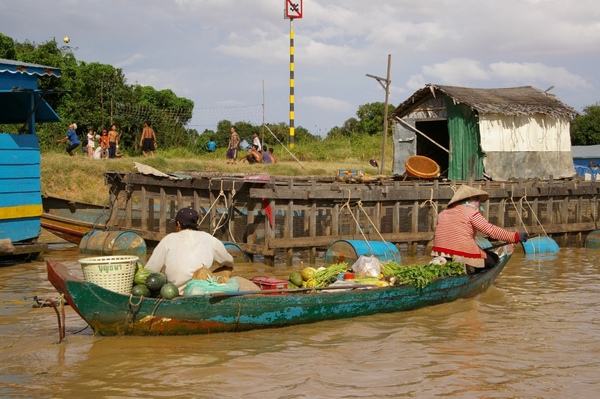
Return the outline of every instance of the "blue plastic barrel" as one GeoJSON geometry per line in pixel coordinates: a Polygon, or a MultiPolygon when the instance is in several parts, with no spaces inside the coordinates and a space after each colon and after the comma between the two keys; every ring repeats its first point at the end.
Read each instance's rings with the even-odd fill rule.
{"type": "Polygon", "coordinates": [[[223,243],[229,254],[232,255],[233,259],[234,259],[234,263],[246,263],[250,262],[250,259],[248,255],[242,250],[240,246],[232,242],[224,241],[223,242],[223,243]]]}
{"type": "Polygon", "coordinates": [[[586,238],[585,243],[585,247],[591,249],[600,249],[600,230],[595,230],[591,232],[590,232],[586,238]]]}
{"type": "Polygon", "coordinates": [[[545,236],[538,236],[530,239],[523,243],[522,243],[525,254],[538,254],[542,253],[546,254],[559,253],[560,249],[558,245],[552,238],[545,236]]]}
{"type": "Polygon", "coordinates": [[[381,241],[347,240],[338,240],[331,244],[326,253],[325,260],[327,264],[332,264],[345,262],[351,265],[362,255],[369,256],[375,256],[381,261],[393,261],[397,263],[401,263],[401,257],[400,253],[395,245],[389,242],[381,241]]]}
{"type": "Polygon", "coordinates": [[[131,255],[138,256],[141,261],[145,264],[147,247],[144,239],[136,233],[129,231],[108,231],[92,230],[84,235],[79,246],[79,252],[83,254],[88,254],[98,256],[125,255],[131,255]]]}

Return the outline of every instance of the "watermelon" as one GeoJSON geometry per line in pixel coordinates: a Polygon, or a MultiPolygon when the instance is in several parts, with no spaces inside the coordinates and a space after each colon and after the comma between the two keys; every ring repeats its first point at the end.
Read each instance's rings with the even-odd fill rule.
{"type": "Polygon", "coordinates": [[[131,294],[135,296],[141,296],[148,297],[152,296],[150,291],[145,285],[141,284],[137,284],[135,285],[134,285],[131,291],[131,294]]]}
{"type": "Polygon", "coordinates": [[[171,283],[167,283],[161,288],[160,293],[160,295],[162,298],[171,300],[179,296],[179,291],[177,287],[173,284],[171,283]]]}
{"type": "Polygon", "coordinates": [[[153,273],[152,271],[144,268],[140,268],[135,274],[134,277],[134,283],[137,284],[141,284],[145,285],[147,277],[153,273]]]}
{"type": "Polygon", "coordinates": [[[161,288],[166,284],[167,280],[165,275],[161,273],[154,273],[154,272],[147,276],[145,284],[150,291],[160,291],[161,288]]]}

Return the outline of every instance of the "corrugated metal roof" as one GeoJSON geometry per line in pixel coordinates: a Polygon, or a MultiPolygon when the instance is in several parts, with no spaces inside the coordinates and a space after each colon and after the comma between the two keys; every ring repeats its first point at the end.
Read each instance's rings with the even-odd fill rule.
{"type": "Polygon", "coordinates": [[[12,60],[4,59],[0,58],[0,73],[8,72],[9,73],[22,73],[30,75],[47,76],[53,76],[60,77],[61,73],[60,69],[48,66],[12,60]]]}
{"type": "Polygon", "coordinates": [[[481,114],[524,115],[542,114],[556,116],[569,116],[579,114],[576,110],[569,106],[562,103],[552,95],[530,86],[507,88],[481,89],[429,84],[415,93],[396,108],[392,116],[401,118],[410,113],[412,109],[431,98],[439,98],[447,96],[453,99],[455,103],[464,103],[481,114]]]}
{"type": "Polygon", "coordinates": [[[574,158],[600,158],[600,145],[590,145],[586,146],[572,146],[571,150],[574,158]]]}

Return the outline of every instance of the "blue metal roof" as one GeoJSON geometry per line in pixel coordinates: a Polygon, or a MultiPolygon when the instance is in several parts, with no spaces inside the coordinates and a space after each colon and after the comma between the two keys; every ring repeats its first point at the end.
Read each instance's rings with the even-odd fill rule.
{"type": "Polygon", "coordinates": [[[60,118],[50,106],[42,97],[45,93],[38,89],[37,81],[39,76],[61,76],[60,69],[41,65],[5,59],[0,59],[0,123],[12,124],[30,122],[30,133],[34,132],[33,123],[48,122],[61,122],[60,118]]]}
{"type": "Polygon", "coordinates": [[[0,73],[4,73],[6,72],[15,74],[19,73],[24,74],[42,76],[52,76],[61,77],[61,73],[60,69],[48,66],[12,60],[4,59],[0,58],[0,73]]]}

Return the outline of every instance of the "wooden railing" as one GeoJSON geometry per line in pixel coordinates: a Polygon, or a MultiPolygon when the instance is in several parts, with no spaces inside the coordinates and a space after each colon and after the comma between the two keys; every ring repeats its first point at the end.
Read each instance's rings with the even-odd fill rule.
{"type": "Polygon", "coordinates": [[[432,239],[438,213],[443,210],[454,193],[453,186],[467,183],[490,193],[483,212],[490,222],[509,230],[550,235],[566,246],[581,246],[587,233],[598,228],[598,205],[599,182],[578,180],[525,180],[506,182],[478,182],[402,181],[389,180],[372,182],[359,179],[311,178],[296,178],[188,173],[188,177],[170,178],[135,173],[125,174],[110,172],[105,175],[114,209],[109,223],[112,227],[134,230],[153,245],[175,228],[170,221],[181,207],[190,206],[198,210],[201,216],[200,227],[224,241],[236,242],[249,256],[262,255],[269,264],[277,252],[285,252],[288,264],[296,252],[308,252],[308,261],[313,263],[319,251],[326,250],[335,240],[384,240],[406,247],[413,252],[417,246],[426,245],[432,239]],[[269,220],[269,207],[273,216],[269,220]]]}

